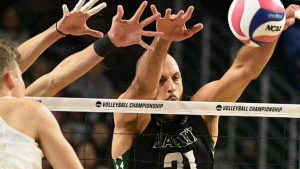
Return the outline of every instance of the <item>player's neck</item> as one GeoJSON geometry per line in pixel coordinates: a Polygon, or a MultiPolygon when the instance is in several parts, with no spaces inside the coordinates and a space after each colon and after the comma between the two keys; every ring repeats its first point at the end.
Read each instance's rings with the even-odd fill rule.
{"type": "Polygon", "coordinates": [[[0,88],[0,98],[9,97],[13,97],[12,92],[10,90],[6,90],[2,88],[2,91],[0,88]]]}

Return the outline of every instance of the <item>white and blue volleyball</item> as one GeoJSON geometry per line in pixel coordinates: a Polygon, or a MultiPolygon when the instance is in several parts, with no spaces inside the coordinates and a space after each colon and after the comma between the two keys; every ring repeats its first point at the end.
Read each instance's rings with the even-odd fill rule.
{"type": "Polygon", "coordinates": [[[234,0],[231,5],[229,11],[228,16],[228,20],[230,28],[235,37],[242,42],[247,45],[257,47],[265,45],[277,39],[280,35],[283,30],[285,23],[285,9],[283,5],[280,0],[234,0]]]}

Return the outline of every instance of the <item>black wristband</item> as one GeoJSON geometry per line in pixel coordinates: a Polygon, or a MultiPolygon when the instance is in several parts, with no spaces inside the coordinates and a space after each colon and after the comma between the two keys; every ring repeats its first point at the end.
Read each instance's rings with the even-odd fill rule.
{"type": "Polygon", "coordinates": [[[56,24],[56,31],[65,36],[63,37],[65,37],[69,34],[65,34],[59,30],[58,31],[57,25],[57,21],[56,24]]]}
{"type": "Polygon", "coordinates": [[[94,44],[94,49],[97,54],[102,57],[105,57],[111,52],[115,49],[117,48],[112,42],[107,34],[102,38],[98,39],[94,44]]]}

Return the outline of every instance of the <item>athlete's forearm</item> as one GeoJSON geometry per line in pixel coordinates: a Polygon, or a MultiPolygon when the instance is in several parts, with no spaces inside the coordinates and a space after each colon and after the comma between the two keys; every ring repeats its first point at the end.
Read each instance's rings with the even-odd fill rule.
{"type": "Polygon", "coordinates": [[[64,36],[62,35],[56,31],[55,25],[54,25],[50,27],[50,28],[43,32],[28,40],[22,44],[17,48],[21,55],[22,56],[19,65],[22,72],[25,72],[38,57],[50,46],[55,42],[64,36]]]}
{"type": "Polygon", "coordinates": [[[51,73],[53,74],[54,78],[54,82],[64,86],[68,85],[79,78],[85,74],[101,61],[105,58],[98,56],[95,52],[92,44],[83,50],[70,56],[60,63],[51,73]]]}
{"type": "Polygon", "coordinates": [[[101,61],[103,60],[103,57],[98,56],[95,52],[92,44],[90,46],[83,50],[68,57],[64,60],[50,73],[45,75],[37,80],[26,89],[26,96],[35,96],[50,97],[54,95],[59,91],[82,76],[101,61]]]}
{"type": "Polygon", "coordinates": [[[259,47],[254,47],[246,46],[242,47],[238,53],[236,58],[233,64],[233,66],[240,67],[245,67],[242,69],[246,78],[250,78],[251,80],[257,78],[269,60],[273,54],[275,47],[277,43],[277,40],[265,46],[259,47]]]}

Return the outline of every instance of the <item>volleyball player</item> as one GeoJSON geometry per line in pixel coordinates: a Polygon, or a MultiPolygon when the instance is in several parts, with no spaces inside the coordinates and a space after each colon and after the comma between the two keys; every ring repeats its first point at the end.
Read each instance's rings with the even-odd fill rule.
{"type": "Polygon", "coordinates": [[[87,19],[92,15],[96,13],[104,7],[98,6],[88,11],[94,3],[90,3],[88,6],[77,5],[71,13],[68,10],[64,5],[64,17],[58,23],[42,33],[24,43],[17,49],[7,42],[0,40],[0,118],[0,141],[0,145],[1,149],[0,154],[0,168],[11,168],[9,169],[25,168],[42,169],[42,157],[45,155],[53,168],[60,168],[64,169],[75,168],[83,168],[76,155],[73,149],[63,136],[58,124],[56,120],[50,111],[40,103],[23,98],[25,93],[25,86],[21,75],[43,51],[64,35],[60,30],[75,35],[88,34],[99,38],[104,35],[100,32],[89,29],[85,24],[87,19]],[[85,9],[79,13],[80,9],[85,9]],[[73,22],[75,18],[78,22],[73,22]]]}
{"type": "MultiPolygon", "coordinates": [[[[57,26],[58,30],[52,28],[26,42],[26,44],[18,48],[23,54],[22,58],[18,51],[11,45],[4,41],[0,41],[0,112],[0,126],[1,130],[0,134],[1,140],[0,145],[1,149],[0,156],[0,168],[41,168],[41,160],[44,153],[53,168],[70,168],[74,169],[82,167],[73,149],[63,136],[56,120],[48,109],[41,104],[37,102],[24,99],[25,87],[21,74],[25,71],[38,56],[45,49],[61,37],[63,33],[82,34],[89,32],[87,28],[80,30],[72,30],[73,24],[68,22],[70,18],[78,16],[84,20],[77,22],[79,26],[86,26],[85,22],[89,16],[83,16],[86,12],[71,13],[68,18],[64,17],[60,23],[65,25],[57,26]],[[25,46],[31,46],[38,51],[26,50],[25,46]],[[41,45],[39,50],[35,45],[41,45]],[[22,68],[17,64],[20,62],[22,68]],[[65,32],[57,32],[61,31],[65,30],[65,32]]],[[[111,31],[108,33],[112,38],[107,41],[98,41],[100,48],[95,51],[92,45],[92,52],[85,52],[87,58],[97,58],[99,62],[104,58],[98,56],[104,56],[102,46],[109,44],[113,46],[126,46],[132,44],[140,44],[144,47],[153,50],[150,46],[144,43],[141,39],[141,35],[151,36],[162,35],[162,33],[143,31],[142,28],[152,22],[160,16],[159,14],[150,17],[141,22],[138,21],[148,3],[144,2],[131,20],[122,20],[123,12],[122,6],[118,6],[118,12],[114,19],[111,31]],[[124,35],[118,32],[123,31],[124,35]],[[133,39],[126,37],[131,36],[133,39]],[[135,29],[130,28],[135,26],[135,29]]],[[[102,32],[90,33],[101,38],[102,32]]],[[[43,80],[54,80],[52,79],[42,78],[37,84],[42,84],[43,80]]],[[[32,93],[40,88],[30,87],[32,93]]],[[[71,57],[69,58],[74,62],[78,61],[71,57]]],[[[82,58],[81,52],[76,57],[82,58]]],[[[56,87],[60,90],[63,86],[56,87]]],[[[69,66],[77,66],[72,64],[69,66]]]]}
{"type": "MultiPolygon", "coordinates": [[[[115,126],[112,147],[112,155],[114,162],[115,169],[122,169],[141,168],[145,169],[164,168],[177,168],[188,169],[213,168],[214,157],[214,148],[217,141],[219,116],[211,116],[165,115],[114,113],[114,118],[115,126]]],[[[155,38],[152,44],[155,51],[146,51],[139,61],[136,76],[127,91],[120,96],[120,99],[163,100],[175,101],[179,100],[188,101],[205,101],[228,102],[235,102],[240,96],[249,83],[259,75],[272,55],[277,42],[273,42],[265,46],[257,48],[245,46],[240,49],[235,60],[230,68],[220,80],[214,81],[203,86],[191,97],[184,94],[181,75],[179,68],[176,62],[167,52],[172,41],[181,41],[191,36],[202,28],[202,24],[197,24],[188,31],[184,24],[190,17],[194,7],[190,7],[185,14],[181,11],[176,15],[171,15],[171,9],[166,10],[165,18],[157,20],[157,31],[164,33],[164,36],[155,38]]],[[[300,7],[296,5],[291,5],[286,10],[286,28],[295,22],[294,15],[295,11],[300,7]]],[[[155,6],[151,7],[153,14],[157,13],[155,6]]]]}
{"type": "Polygon", "coordinates": [[[12,169],[23,168],[28,168],[41,169],[42,159],[43,155],[45,155],[53,167],[65,169],[74,168],[82,168],[82,167],[73,149],[63,136],[58,124],[51,112],[41,104],[35,101],[24,99],[25,87],[21,74],[21,70],[17,63],[20,59],[20,55],[14,47],[5,41],[0,41],[0,105],[0,145],[1,149],[0,154],[0,168],[8,168],[12,169]]]}

